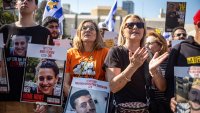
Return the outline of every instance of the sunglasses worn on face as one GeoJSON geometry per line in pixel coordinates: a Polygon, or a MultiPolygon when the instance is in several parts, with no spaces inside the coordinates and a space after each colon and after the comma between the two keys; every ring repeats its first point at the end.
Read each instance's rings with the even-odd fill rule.
{"type": "Polygon", "coordinates": [[[179,33],[175,35],[178,36],[178,37],[182,35],[185,37],[188,35],[184,33],[179,33]]]}
{"type": "Polygon", "coordinates": [[[127,23],[125,24],[126,28],[131,29],[135,28],[133,27],[135,26],[140,29],[140,28],[144,28],[144,23],[142,22],[136,22],[138,23],[130,22],[132,23],[127,23]]]}
{"type": "Polygon", "coordinates": [[[83,31],[85,31],[89,29],[89,31],[94,31],[95,29],[95,27],[93,26],[84,26],[80,29],[83,31]]]}

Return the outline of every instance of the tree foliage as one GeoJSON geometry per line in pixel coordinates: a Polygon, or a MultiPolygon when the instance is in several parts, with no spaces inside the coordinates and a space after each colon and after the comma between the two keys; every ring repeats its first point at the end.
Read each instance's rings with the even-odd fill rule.
{"type": "Polygon", "coordinates": [[[3,0],[0,0],[0,27],[5,24],[9,24],[14,22],[15,21],[15,17],[13,13],[13,10],[3,10],[3,0]]]}
{"type": "Polygon", "coordinates": [[[45,7],[47,3],[47,2],[48,1],[44,0],[40,3],[40,5],[37,11],[36,12],[35,18],[36,22],[39,22],[37,23],[41,25],[42,21],[42,19],[45,7]]]}

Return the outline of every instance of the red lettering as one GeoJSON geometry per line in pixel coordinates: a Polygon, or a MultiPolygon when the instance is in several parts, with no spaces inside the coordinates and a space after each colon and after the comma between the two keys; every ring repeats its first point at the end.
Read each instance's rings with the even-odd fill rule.
{"type": "Polygon", "coordinates": [[[44,99],[44,95],[34,94],[34,100],[43,101],[44,99]]]}
{"type": "Polygon", "coordinates": [[[23,98],[26,99],[32,99],[33,95],[29,93],[23,93],[23,98]]]}

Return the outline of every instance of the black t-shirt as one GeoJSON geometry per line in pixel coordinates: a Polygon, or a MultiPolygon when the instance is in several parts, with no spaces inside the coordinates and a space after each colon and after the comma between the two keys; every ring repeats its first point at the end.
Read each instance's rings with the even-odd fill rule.
{"type": "Polygon", "coordinates": [[[24,71],[24,67],[26,63],[26,56],[21,56],[10,54],[12,53],[12,49],[10,49],[12,41],[12,36],[16,35],[21,36],[27,36],[31,37],[30,40],[31,43],[40,44],[47,44],[48,35],[50,35],[50,34],[49,30],[39,25],[31,27],[18,27],[13,23],[14,24],[5,25],[0,28],[0,33],[3,33],[4,43],[6,44],[5,51],[7,65],[9,82],[10,88],[10,92],[7,94],[0,94],[0,100],[6,100],[15,101],[19,101],[21,92],[23,77],[24,71]]]}
{"type": "MultiPolygon", "coordinates": [[[[143,64],[134,74],[134,76],[132,76],[131,81],[126,84],[124,88],[123,88],[119,91],[114,94],[115,99],[117,103],[130,102],[146,102],[146,98],[145,83],[144,66],[143,64]]],[[[119,47],[114,47],[110,49],[104,63],[104,67],[102,68],[121,68],[122,72],[128,66],[130,62],[129,59],[129,55],[128,51],[125,47],[121,46],[117,46],[119,47]]]]}
{"type": "Polygon", "coordinates": [[[175,45],[173,49],[171,51],[168,62],[165,77],[166,77],[167,85],[166,95],[170,101],[170,98],[174,97],[175,84],[174,83],[174,66],[200,66],[200,59],[199,61],[200,55],[200,45],[194,41],[193,37],[188,37],[188,39],[187,40],[182,42],[179,44],[175,45]]]}

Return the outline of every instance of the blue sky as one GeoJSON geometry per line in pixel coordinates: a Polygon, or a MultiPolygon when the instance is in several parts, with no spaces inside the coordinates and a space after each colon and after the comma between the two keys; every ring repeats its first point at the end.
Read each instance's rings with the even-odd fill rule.
{"type": "MultiPolygon", "coordinates": [[[[160,8],[163,8],[164,10],[165,13],[166,11],[166,7],[167,1],[178,2],[187,2],[186,11],[186,23],[193,23],[193,16],[198,9],[200,9],[200,0],[132,0],[135,4],[135,14],[137,14],[141,16],[142,17],[153,18],[157,18],[159,13],[160,8]]],[[[114,2],[114,0],[62,0],[62,3],[67,3],[71,5],[71,11],[80,13],[83,12],[89,12],[93,9],[98,6],[112,6],[112,5],[114,2]]],[[[122,5],[122,1],[124,0],[118,0],[118,7],[121,7],[122,5]]]]}

